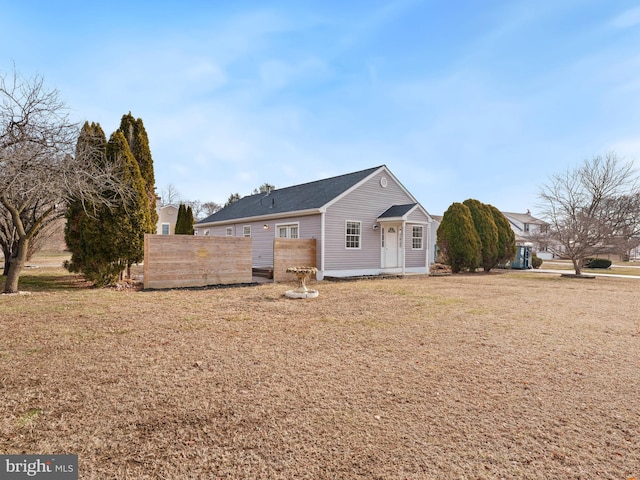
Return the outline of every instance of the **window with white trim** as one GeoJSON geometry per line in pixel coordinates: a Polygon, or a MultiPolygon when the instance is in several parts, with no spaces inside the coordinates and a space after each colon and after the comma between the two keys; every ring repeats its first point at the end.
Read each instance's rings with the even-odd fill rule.
{"type": "Polygon", "coordinates": [[[345,243],[345,247],[349,249],[357,249],[361,248],[361,221],[346,221],[345,243]]]}
{"type": "Polygon", "coordinates": [[[285,224],[277,225],[276,230],[278,238],[299,238],[299,224],[285,224]]]}
{"type": "Polygon", "coordinates": [[[419,250],[423,249],[423,234],[424,230],[422,225],[412,225],[412,248],[415,249],[419,249],[419,250]]]}
{"type": "Polygon", "coordinates": [[[169,235],[170,233],[170,224],[168,223],[162,223],[161,228],[162,235],[169,235]]]}
{"type": "Polygon", "coordinates": [[[233,228],[231,227],[226,227],[226,236],[233,236],[233,228]]]}
{"type": "Polygon", "coordinates": [[[243,236],[246,237],[251,237],[251,226],[249,225],[243,227],[243,236]]]}

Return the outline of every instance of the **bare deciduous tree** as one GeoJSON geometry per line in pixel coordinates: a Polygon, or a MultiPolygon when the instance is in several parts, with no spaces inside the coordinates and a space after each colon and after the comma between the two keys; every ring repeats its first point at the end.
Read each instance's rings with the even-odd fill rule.
{"type": "Polygon", "coordinates": [[[199,200],[185,201],[185,205],[191,208],[192,215],[194,220],[197,221],[203,217],[204,210],[205,208],[203,203],[199,200]]]}
{"type": "Polygon", "coordinates": [[[221,209],[220,205],[213,201],[205,202],[198,200],[183,200],[182,196],[173,184],[170,184],[160,190],[160,206],[172,205],[177,206],[181,203],[191,207],[195,221],[205,218],[221,209]]]}
{"type": "Polygon", "coordinates": [[[640,214],[640,184],[632,163],[622,163],[613,152],[603,156],[597,156],[590,160],[585,160],[581,166],[550,177],[549,181],[540,188],[540,211],[549,224],[549,248],[559,255],[569,257],[572,261],[576,275],[580,275],[584,259],[595,256],[621,242],[629,242],[640,233],[640,225],[638,221],[640,214]]]}
{"type": "Polygon", "coordinates": [[[203,209],[204,213],[204,217],[207,217],[215,213],[221,209],[221,205],[211,201],[212,202],[206,202],[202,204],[203,209]]]}
{"type": "Polygon", "coordinates": [[[181,196],[179,192],[176,187],[172,184],[168,184],[167,186],[161,189],[160,194],[160,206],[172,205],[176,206],[181,203],[181,196]]]}
{"type": "Polygon", "coordinates": [[[184,203],[188,206],[191,207],[194,218],[196,221],[201,220],[211,215],[221,209],[221,206],[215,202],[202,202],[198,200],[190,201],[184,203]]]}
{"type": "Polygon", "coordinates": [[[79,129],[77,125],[69,120],[67,106],[60,98],[57,90],[46,90],[42,76],[24,78],[14,71],[12,75],[0,76],[0,216],[5,234],[0,235],[4,252],[8,257],[7,275],[3,293],[17,292],[20,274],[36,237],[44,232],[47,224],[64,215],[66,203],[70,198],[91,199],[106,202],[110,200],[101,197],[101,192],[108,190],[124,196],[121,184],[109,165],[103,165],[98,169],[81,154],[73,155],[79,129]]]}

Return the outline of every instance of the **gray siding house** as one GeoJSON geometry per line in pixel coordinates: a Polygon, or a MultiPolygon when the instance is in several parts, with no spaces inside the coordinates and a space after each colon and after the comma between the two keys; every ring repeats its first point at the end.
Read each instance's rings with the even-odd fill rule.
{"type": "Polygon", "coordinates": [[[244,197],[194,225],[196,235],[243,236],[252,238],[253,256],[252,260],[254,268],[268,268],[273,266],[273,238],[316,238],[317,279],[322,280],[325,276],[342,277],[385,274],[428,273],[433,257],[430,246],[434,243],[429,237],[432,219],[428,213],[384,165],[339,176],[244,197]]]}
{"type": "Polygon", "coordinates": [[[553,255],[549,249],[547,243],[540,241],[547,235],[549,226],[545,221],[532,216],[529,210],[525,213],[502,212],[509,222],[515,235],[517,245],[531,244],[532,248],[539,258],[546,260],[552,259],[553,255]]]}

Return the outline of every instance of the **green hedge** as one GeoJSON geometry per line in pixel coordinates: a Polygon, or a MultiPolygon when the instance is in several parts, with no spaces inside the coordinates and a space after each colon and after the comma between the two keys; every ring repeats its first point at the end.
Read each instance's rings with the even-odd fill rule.
{"type": "Polygon", "coordinates": [[[611,266],[612,262],[611,261],[607,259],[593,258],[589,258],[585,260],[585,266],[586,268],[597,269],[607,269],[611,266]]]}
{"type": "Polygon", "coordinates": [[[536,269],[540,267],[542,265],[543,261],[542,259],[538,257],[534,252],[532,255],[531,264],[534,269],[536,269]]]}

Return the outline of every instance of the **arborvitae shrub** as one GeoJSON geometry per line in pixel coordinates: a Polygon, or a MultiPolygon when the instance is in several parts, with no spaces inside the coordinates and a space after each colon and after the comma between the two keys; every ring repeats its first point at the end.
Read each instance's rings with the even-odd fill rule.
{"type": "Polygon", "coordinates": [[[480,265],[484,271],[490,271],[498,262],[498,229],[495,223],[492,212],[488,206],[474,199],[467,199],[462,203],[469,208],[475,229],[479,237],[481,245],[481,258],[480,265]]]}
{"type": "Polygon", "coordinates": [[[536,269],[540,267],[542,265],[543,261],[542,259],[538,257],[534,252],[532,255],[531,263],[533,268],[536,269]]]}
{"type": "Polygon", "coordinates": [[[443,262],[451,267],[452,273],[457,273],[463,270],[474,271],[480,265],[481,255],[481,242],[478,234],[475,229],[470,209],[462,203],[454,202],[444,214],[437,232],[437,247],[443,258],[443,262]]]}

